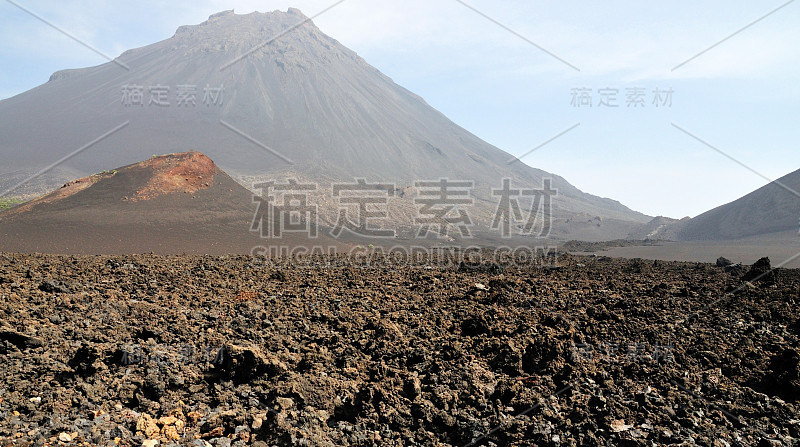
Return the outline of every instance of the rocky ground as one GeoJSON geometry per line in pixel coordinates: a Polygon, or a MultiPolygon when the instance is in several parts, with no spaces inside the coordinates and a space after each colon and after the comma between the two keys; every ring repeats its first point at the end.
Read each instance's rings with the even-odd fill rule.
{"type": "Polygon", "coordinates": [[[356,445],[624,445],[785,446],[800,440],[800,310],[800,271],[768,270],[766,259],[753,268],[561,255],[554,264],[499,268],[440,268],[429,263],[397,268],[355,268],[343,258],[301,267],[243,257],[67,257],[7,254],[0,257],[0,445],[185,445],[189,446],[356,445]]]}

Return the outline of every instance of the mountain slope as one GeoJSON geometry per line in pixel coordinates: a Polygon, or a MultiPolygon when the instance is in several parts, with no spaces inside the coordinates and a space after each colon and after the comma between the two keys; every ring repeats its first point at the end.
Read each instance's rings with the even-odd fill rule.
{"type": "Polygon", "coordinates": [[[662,216],[658,216],[645,225],[628,235],[627,239],[638,240],[678,240],[677,233],[685,222],[689,221],[688,217],[679,220],[662,216]]]}
{"type": "MultiPolygon", "coordinates": [[[[591,238],[624,237],[634,226],[651,220],[614,201],[583,193],[562,178],[517,162],[509,163],[511,156],[459,127],[418,96],[401,87],[332,38],[325,35],[309,21],[270,43],[271,38],[307,19],[298,10],[238,15],[230,11],[211,16],[207,22],[194,26],[182,26],[167,40],[123,53],[117,60],[130,67],[129,71],[112,62],[95,67],[57,72],[48,83],[0,103],[0,157],[10,162],[0,170],[0,186],[10,184],[11,173],[36,171],[125,123],[129,123],[55,169],[45,183],[27,185],[34,192],[75,177],[58,177],[59,169],[88,173],[141,160],[162,151],[200,150],[214,159],[224,169],[250,189],[250,181],[294,177],[324,185],[357,177],[372,181],[395,182],[398,187],[412,186],[416,180],[434,180],[444,177],[475,181],[474,195],[479,207],[474,220],[485,225],[490,221],[494,205],[490,188],[500,188],[503,178],[511,178],[517,186],[541,188],[543,177],[553,177],[553,187],[558,189],[554,214],[563,220],[554,229],[577,239],[583,230],[566,224],[568,218],[576,214],[602,217],[604,225],[591,230],[591,238]],[[179,91],[195,93],[181,102],[179,91]]],[[[337,210],[327,207],[321,213],[334,220],[337,210]]]]}
{"type": "Polygon", "coordinates": [[[684,223],[678,234],[679,238],[685,240],[728,240],[754,237],[776,233],[786,233],[796,238],[798,230],[800,214],[800,198],[777,183],[779,183],[795,191],[800,191],[800,169],[783,177],[737,200],[704,213],[684,223]]]}
{"type": "MultiPolygon", "coordinates": [[[[184,253],[197,254],[250,253],[254,246],[269,244],[250,229],[254,213],[252,194],[219,169],[211,159],[197,151],[156,157],[145,161],[70,182],[48,195],[0,213],[0,252],[40,252],[74,254],[156,253],[173,254],[184,253]]],[[[279,242],[283,245],[303,245],[304,240],[285,238],[279,242]]]]}

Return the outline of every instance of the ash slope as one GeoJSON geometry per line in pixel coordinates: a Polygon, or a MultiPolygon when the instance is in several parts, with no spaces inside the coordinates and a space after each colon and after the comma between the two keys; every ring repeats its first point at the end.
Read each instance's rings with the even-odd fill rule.
{"type": "MultiPolygon", "coordinates": [[[[196,254],[249,253],[252,247],[265,242],[249,230],[255,212],[251,193],[218,168],[210,158],[197,152],[166,155],[70,182],[53,193],[0,214],[0,252],[40,252],[74,254],[181,253],[196,254]]],[[[285,239],[284,244],[302,245],[302,240],[285,239]]]]}
{"type": "Polygon", "coordinates": [[[440,177],[475,180],[477,202],[487,208],[495,206],[489,188],[499,188],[505,176],[524,187],[542,187],[542,177],[553,177],[553,186],[559,190],[555,212],[565,220],[574,215],[602,217],[608,224],[590,238],[623,237],[635,226],[650,219],[612,200],[583,193],[562,178],[517,162],[507,163],[512,157],[453,123],[418,96],[401,87],[308,21],[265,46],[273,36],[308,19],[296,10],[236,15],[231,11],[213,15],[203,24],[180,27],[172,38],[123,53],[117,60],[131,67],[129,71],[112,62],[95,67],[57,72],[48,83],[0,103],[0,157],[11,162],[2,173],[39,169],[125,122],[130,124],[64,164],[64,169],[76,169],[86,174],[144,159],[157,152],[197,149],[209,155],[235,178],[253,174],[278,178],[288,175],[319,182],[351,180],[355,177],[396,182],[400,187],[440,177]],[[123,86],[143,86],[144,104],[125,107],[122,100],[123,86]],[[178,104],[177,91],[181,85],[196,85],[196,105],[178,104]],[[167,106],[152,105],[150,87],[168,87],[167,106]],[[222,124],[221,120],[289,159],[289,163],[222,124]],[[205,96],[205,89],[225,87],[217,104],[205,96]]]}
{"type": "Polygon", "coordinates": [[[678,232],[678,237],[682,240],[732,240],[765,236],[778,234],[797,241],[800,212],[800,197],[780,185],[783,185],[795,191],[800,191],[800,170],[797,170],[735,201],[711,210],[684,223],[678,232]]]}

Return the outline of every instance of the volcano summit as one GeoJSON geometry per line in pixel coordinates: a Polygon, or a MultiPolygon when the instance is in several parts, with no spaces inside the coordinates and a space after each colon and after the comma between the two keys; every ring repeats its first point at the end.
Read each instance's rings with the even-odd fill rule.
{"type": "MultiPolygon", "coordinates": [[[[46,174],[10,194],[31,197],[53,189],[74,178],[142,160],[155,153],[197,150],[207,154],[244,186],[251,189],[256,181],[291,178],[323,185],[360,178],[395,184],[397,188],[410,188],[415,182],[447,178],[474,181],[475,224],[488,227],[496,204],[490,189],[501,187],[504,177],[523,188],[541,187],[544,178],[551,178],[558,195],[554,200],[554,237],[596,239],[621,237],[650,219],[614,201],[583,193],[562,178],[524,164],[453,123],[418,96],[401,87],[353,52],[322,32],[295,8],[285,12],[235,14],[231,11],[215,14],[199,25],[180,27],[170,39],[125,52],[114,61],[95,67],[57,72],[42,86],[0,102],[0,156],[9,162],[0,173],[0,186],[8,187],[122,124],[130,123],[46,174]]],[[[410,195],[405,211],[391,215],[393,226],[403,226],[412,207],[410,195]]],[[[322,202],[320,212],[330,223],[335,221],[337,209],[322,202]]]]}

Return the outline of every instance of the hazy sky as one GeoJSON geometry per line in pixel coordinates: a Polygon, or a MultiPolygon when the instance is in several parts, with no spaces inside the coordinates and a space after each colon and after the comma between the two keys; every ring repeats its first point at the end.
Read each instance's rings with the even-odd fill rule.
{"type": "MultiPolygon", "coordinates": [[[[517,36],[456,0],[347,0],[314,19],[317,26],[472,133],[518,157],[570,128],[567,132],[522,159],[525,163],[560,175],[586,192],[619,200],[631,208],[651,215],[692,216],[733,200],[767,183],[757,172],[773,180],[800,168],[800,84],[800,2],[735,0],[698,2],[465,0],[467,4],[524,37],[517,36]],[[713,48],[682,65],[686,60],[719,43],[713,48]]],[[[220,1],[214,0],[136,1],[13,0],[101,52],[114,58],[126,50],[169,38],[179,25],[200,23],[216,12],[229,9],[244,13],[299,7],[309,17],[331,6],[336,1],[220,1]]],[[[43,83],[57,70],[102,64],[107,60],[26,13],[6,0],[0,2],[0,98],[8,98],[43,83]]]]}

